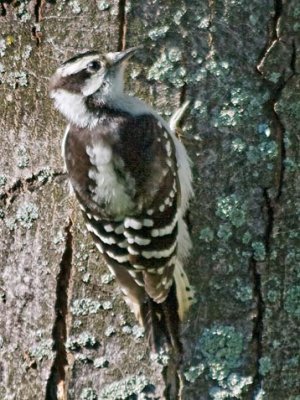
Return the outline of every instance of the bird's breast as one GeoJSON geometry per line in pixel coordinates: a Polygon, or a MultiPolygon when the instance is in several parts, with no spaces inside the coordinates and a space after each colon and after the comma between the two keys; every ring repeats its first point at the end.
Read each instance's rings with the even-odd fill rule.
{"type": "Polygon", "coordinates": [[[80,202],[104,217],[111,218],[120,218],[131,213],[134,208],[135,180],[124,168],[124,162],[122,158],[115,149],[112,143],[100,136],[95,137],[91,131],[85,130],[79,131],[70,129],[66,138],[64,152],[65,160],[71,183],[80,202]]]}

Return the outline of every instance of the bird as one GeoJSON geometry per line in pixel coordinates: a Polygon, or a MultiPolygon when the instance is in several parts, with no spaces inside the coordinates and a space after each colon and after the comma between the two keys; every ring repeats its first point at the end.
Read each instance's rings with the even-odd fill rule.
{"type": "Polygon", "coordinates": [[[139,51],[141,47],[134,47],[126,50],[103,54],[95,49],[77,54],[60,65],[50,79],[49,92],[56,109],[67,119],[68,123],[62,143],[62,153],[69,181],[81,208],[86,226],[122,292],[124,299],[145,331],[151,350],[158,353],[165,345],[181,353],[180,325],[183,319],[194,300],[194,294],[184,267],[191,248],[191,241],[185,218],[193,193],[191,165],[186,149],[175,133],[176,123],[186,109],[186,104],[177,111],[169,124],[150,106],[138,98],[124,92],[124,72],[130,58],[139,51]]]}

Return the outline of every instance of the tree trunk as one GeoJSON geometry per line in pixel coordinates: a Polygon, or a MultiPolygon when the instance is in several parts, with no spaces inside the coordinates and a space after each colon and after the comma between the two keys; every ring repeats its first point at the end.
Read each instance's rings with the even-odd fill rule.
{"type": "Polygon", "coordinates": [[[0,230],[1,234],[0,285],[0,400],[175,399],[168,387],[178,371],[181,376],[181,398],[186,400],[223,399],[300,399],[300,290],[299,255],[299,132],[300,120],[299,97],[299,48],[300,8],[298,0],[182,0],[150,1],[15,0],[0,2],[0,130],[1,134],[0,163],[0,230]],[[182,125],[182,138],[193,161],[195,197],[189,215],[194,247],[187,269],[198,299],[182,329],[185,358],[179,372],[164,356],[150,357],[142,332],[124,302],[120,292],[85,230],[78,205],[70,193],[60,153],[60,144],[66,122],[54,109],[47,93],[48,79],[62,61],[78,52],[93,49],[114,51],[141,44],[145,47],[130,64],[127,71],[127,89],[153,106],[166,118],[188,98],[192,103],[182,125]]]}

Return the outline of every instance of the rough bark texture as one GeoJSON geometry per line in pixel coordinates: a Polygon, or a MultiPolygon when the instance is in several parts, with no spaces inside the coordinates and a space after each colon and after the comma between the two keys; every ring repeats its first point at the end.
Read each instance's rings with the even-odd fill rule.
{"type": "Polygon", "coordinates": [[[119,291],[87,235],[76,203],[69,192],[60,154],[60,145],[65,122],[53,108],[47,93],[48,78],[60,62],[77,52],[93,48],[112,51],[140,44],[146,46],[128,68],[127,83],[129,90],[155,106],[166,118],[186,99],[192,100],[189,113],[183,123],[183,139],[193,160],[195,196],[190,216],[194,247],[188,271],[197,292],[197,300],[183,329],[185,361],[181,369],[183,387],[182,398],[189,400],[214,399],[277,399],[300,400],[300,347],[299,198],[299,91],[299,54],[300,8],[298,0],[186,0],[150,1],[16,0],[0,2],[0,127],[1,137],[0,160],[0,250],[0,400],[32,400],[153,399],[176,398],[168,394],[168,385],[177,371],[164,357],[150,358],[140,330],[123,301],[119,291]]]}

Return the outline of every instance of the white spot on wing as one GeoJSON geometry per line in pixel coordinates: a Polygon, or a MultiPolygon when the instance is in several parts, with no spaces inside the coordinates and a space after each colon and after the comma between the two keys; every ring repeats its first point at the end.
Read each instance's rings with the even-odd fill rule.
{"type": "Polygon", "coordinates": [[[153,237],[157,237],[167,235],[171,233],[174,229],[176,225],[177,221],[177,216],[176,214],[172,222],[168,225],[162,228],[154,229],[151,232],[151,236],[153,237]]]}
{"type": "Polygon", "coordinates": [[[177,244],[176,240],[171,247],[167,249],[162,250],[148,251],[142,251],[142,256],[147,259],[153,258],[157,258],[156,259],[169,257],[174,251],[176,248],[177,244]]]}
{"type": "Polygon", "coordinates": [[[139,245],[143,246],[147,245],[151,243],[151,239],[138,237],[139,236],[135,236],[134,238],[134,242],[138,244],[139,245]]]}
{"type": "Polygon", "coordinates": [[[130,246],[128,246],[128,250],[129,254],[133,255],[137,255],[140,253],[134,249],[130,246]]]}
{"type": "Polygon", "coordinates": [[[129,256],[127,255],[123,255],[121,256],[117,255],[110,251],[108,251],[106,252],[108,256],[117,261],[120,263],[123,263],[128,261],[129,260],[129,256]]]}
{"type": "Polygon", "coordinates": [[[131,228],[137,230],[141,229],[143,225],[142,222],[132,218],[126,218],[124,222],[124,227],[127,228],[131,228]]]}
{"type": "Polygon", "coordinates": [[[103,249],[100,243],[96,243],[96,246],[99,251],[99,252],[103,254],[103,249]]]}
{"type": "Polygon", "coordinates": [[[143,226],[147,227],[151,227],[155,224],[154,223],[152,219],[144,219],[143,222],[143,226]]]}
{"type": "Polygon", "coordinates": [[[109,233],[114,231],[114,228],[112,224],[108,224],[104,225],[104,227],[105,231],[109,233]]]}
{"type": "Polygon", "coordinates": [[[165,145],[168,157],[170,157],[172,152],[171,151],[171,145],[169,139],[166,143],[166,145],[165,145]]]}

